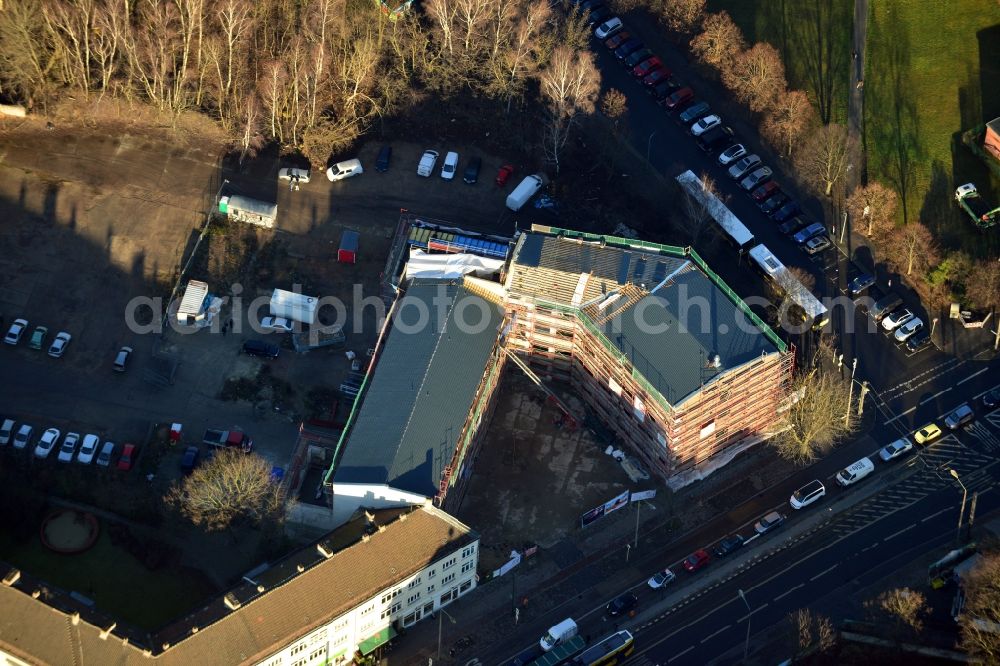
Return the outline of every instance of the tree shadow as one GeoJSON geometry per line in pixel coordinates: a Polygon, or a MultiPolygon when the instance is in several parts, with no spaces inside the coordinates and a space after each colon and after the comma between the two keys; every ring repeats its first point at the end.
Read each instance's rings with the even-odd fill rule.
{"type": "Polygon", "coordinates": [[[1000,116],[1000,23],[989,28],[981,30],[976,35],[979,48],[979,89],[981,97],[981,116],[972,126],[1000,116]]]}
{"type": "Polygon", "coordinates": [[[869,155],[877,172],[881,173],[900,194],[903,221],[907,223],[915,211],[908,210],[908,197],[915,185],[915,167],[926,151],[919,139],[919,123],[909,78],[911,49],[909,37],[903,25],[891,15],[885,24],[876,24],[873,16],[872,31],[886,32],[885,38],[880,41],[886,51],[872,59],[872,66],[868,68],[870,74],[866,82],[865,131],[873,136],[866,144],[875,150],[869,155]]]}
{"type": "Polygon", "coordinates": [[[853,24],[852,15],[853,4],[839,0],[806,0],[792,4],[792,17],[787,23],[797,28],[787,35],[787,44],[783,50],[786,67],[791,66],[795,71],[791,71],[789,78],[809,90],[814,98],[820,118],[825,124],[834,121],[835,101],[846,96],[845,84],[850,80],[849,74],[851,30],[853,24]]]}

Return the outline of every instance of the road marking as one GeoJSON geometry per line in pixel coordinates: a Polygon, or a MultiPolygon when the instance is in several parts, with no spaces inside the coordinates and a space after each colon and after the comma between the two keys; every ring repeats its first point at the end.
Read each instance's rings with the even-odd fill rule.
{"type": "Polygon", "coordinates": [[[1000,384],[990,389],[988,389],[975,396],[975,399],[978,399],[984,395],[992,390],[999,388],[1000,388],[1000,384]]]}
{"type": "Polygon", "coordinates": [[[899,419],[900,419],[916,410],[916,406],[909,409],[890,419],[886,421],[884,425],[887,425],[899,419]]]}
{"type": "Polygon", "coordinates": [[[753,610],[749,613],[740,618],[737,622],[737,624],[745,621],[749,618],[754,614],[761,611],[767,607],[770,603],[766,602],[761,605],[757,607],[753,608],[753,610]]]}
{"type": "Polygon", "coordinates": [[[883,541],[886,542],[893,538],[894,538],[907,531],[913,529],[916,525],[911,525],[904,528],[884,538],[883,541]]]}
{"type": "Polygon", "coordinates": [[[667,660],[667,664],[679,658],[694,649],[693,645],[686,649],[676,654],[667,660]]]}
{"type": "Polygon", "coordinates": [[[943,390],[923,400],[918,404],[922,405],[925,404],[933,400],[952,389],[952,387],[943,390]]]}
{"type": "Polygon", "coordinates": [[[982,368],[981,370],[957,382],[956,381],[956,385],[960,385],[967,381],[972,379],[977,376],[987,371],[989,368],[982,368]]]}
{"type": "Polygon", "coordinates": [[[812,582],[833,570],[840,565],[839,564],[835,564],[821,572],[813,576],[809,580],[812,582]]]}
{"type": "Polygon", "coordinates": [[[789,594],[798,589],[804,587],[805,583],[800,583],[800,584],[789,589],[774,598],[774,601],[778,601],[789,594]]]}
{"type": "Polygon", "coordinates": [[[712,634],[708,636],[701,640],[701,643],[704,644],[705,643],[719,634],[727,630],[731,625],[727,624],[712,634]]]}

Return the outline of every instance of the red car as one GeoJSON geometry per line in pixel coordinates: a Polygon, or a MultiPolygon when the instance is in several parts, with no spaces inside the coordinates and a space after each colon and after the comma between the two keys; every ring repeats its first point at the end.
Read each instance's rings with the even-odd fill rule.
{"type": "Polygon", "coordinates": [[[683,565],[686,570],[690,572],[694,572],[704,567],[711,560],[708,552],[703,549],[699,549],[690,555],[683,561],[683,565]]]}
{"type": "Polygon", "coordinates": [[[638,78],[643,78],[655,70],[663,68],[663,64],[659,57],[655,56],[647,59],[635,66],[632,71],[633,75],[638,78]]]}
{"type": "Polygon", "coordinates": [[[136,446],[133,444],[125,444],[123,451],[117,465],[117,469],[127,471],[131,469],[135,460],[136,446]]]}
{"type": "Polygon", "coordinates": [[[780,187],[776,181],[768,181],[752,191],[751,196],[755,201],[759,202],[769,198],[776,193],[780,191],[780,187]]]}
{"type": "Polygon", "coordinates": [[[507,164],[509,165],[503,165],[499,170],[495,180],[496,186],[504,186],[514,172],[514,166],[507,164]]]}
{"type": "Polygon", "coordinates": [[[607,39],[604,43],[607,48],[613,51],[626,41],[632,37],[627,31],[622,31],[607,39]]]}
{"type": "Polygon", "coordinates": [[[653,71],[643,78],[643,84],[647,87],[652,87],[659,83],[667,80],[670,78],[671,74],[670,70],[665,68],[653,70],[653,71]]]}
{"type": "Polygon", "coordinates": [[[663,105],[669,110],[675,110],[694,98],[694,91],[689,87],[684,87],[664,99],[663,105]]]}

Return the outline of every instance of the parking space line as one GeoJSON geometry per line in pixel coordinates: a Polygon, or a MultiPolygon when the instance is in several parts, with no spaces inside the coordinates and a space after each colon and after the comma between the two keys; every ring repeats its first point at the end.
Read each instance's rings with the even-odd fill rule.
{"type": "Polygon", "coordinates": [[[960,381],[956,382],[956,385],[960,385],[967,381],[968,381],[985,372],[989,369],[987,368],[982,368],[982,369],[960,381]]]}
{"type": "Polygon", "coordinates": [[[921,401],[919,404],[923,405],[935,399],[941,395],[951,390],[953,387],[949,387],[921,401]]]}

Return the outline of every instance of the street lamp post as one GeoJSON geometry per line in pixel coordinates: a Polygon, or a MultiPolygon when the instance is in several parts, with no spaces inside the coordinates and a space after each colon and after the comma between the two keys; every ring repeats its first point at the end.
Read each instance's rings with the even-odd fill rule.
{"type": "Polygon", "coordinates": [[[849,386],[849,392],[847,408],[845,414],[845,427],[850,423],[851,405],[853,397],[853,393],[854,377],[856,372],[857,362],[857,357],[855,357],[852,362],[851,380],[849,386]]]}
{"type": "Polygon", "coordinates": [[[650,162],[651,144],[652,140],[658,132],[654,130],[650,135],[647,142],[647,162],[650,162]]]}
{"type": "Polygon", "coordinates": [[[961,529],[964,516],[966,500],[967,500],[967,489],[962,482],[957,471],[953,469],[949,469],[951,476],[954,477],[961,487],[963,491],[963,495],[958,522],[956,537],[956,543],[960,543],[961,539],[961,529]]]}
{"type": "Polygon", "coordinates": [[[437,658],[439,662],[441,660],[442,640],[442,624],[443,616],[446,615],[452,624],[456,624],[455,619],[442,608],[438,608],[439,614],[439,624],[438,639],[437,658]]]}
{"type": "Polygon", "coordinates": [[[744,601],[748,610],[747,621],[747,630],[745,643],[744,660],[747,660],[749,649],[750,627],[750,623],[752,612],[753,612],[743,590],[739,588],[738,593],[739,597],[744,601]]]}

